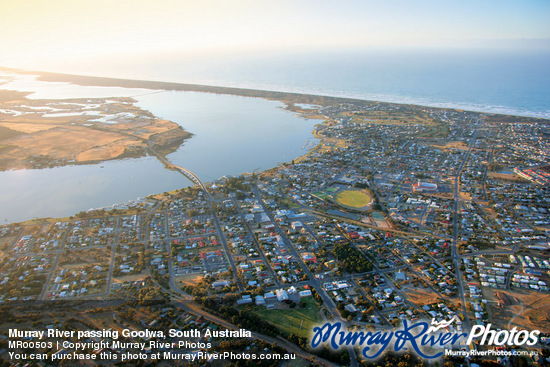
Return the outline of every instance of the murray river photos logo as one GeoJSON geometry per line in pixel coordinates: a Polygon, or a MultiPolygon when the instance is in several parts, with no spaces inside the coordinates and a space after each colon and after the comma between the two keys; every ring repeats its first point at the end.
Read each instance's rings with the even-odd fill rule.
{"type": "Polygon", "coordinates": [[[374,331],[346,331],[340,322],[334,323],[328,323],[314,328],[311,343],[312,349],[326,344],[336,351],[341,348],[352,347],[358,347],[362,348],[361,352],[364,357],[370,359],[376,359],[392,346],[394,351],[398,352],[410,349],[422,358],[431,359],[440,358],[443,354],[443,349],[447,349],[454,345],[469,345],[474,341],[479,341],[479,345],[496,346],[534,346],[538,341],[539,330],[529,332],[525,330],[519,330],[515,327],[511,330],[492,330],[491,324],[474,326],[469,333],[451,331],[447,330],[455,320],[437,322],[434,318],[430,324],[424,321],[413,323],[404,320],[401,328],[396,330],[374,331]]]}

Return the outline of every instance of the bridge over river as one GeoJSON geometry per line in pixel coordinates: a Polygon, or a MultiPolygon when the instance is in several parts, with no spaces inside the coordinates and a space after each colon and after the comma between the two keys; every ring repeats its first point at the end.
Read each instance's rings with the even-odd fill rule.
{"type": "Polygon", "coordinates": [[[177,171],[182,174],[190,180],[196,186],[202,189],[212,202],[212,198],[208,191],[206,187],[198,177],[191,171],[185,168],[176,165],[167,160],[165,157],[159,154],[154,150],[151,142],[147,141],[150,151],[163,163],[164,163],[167,168],[172,170],[177,171]]]}
{"type": "MultiPolygon", "coordinates": [[[[235,275],[238,274],[235,262],[229,251],[226,238],[221,227],[220,222],[214,207],[214,200],[203,183],[194,173],[187,169],[176,165],[170,162],[163,156],[155,152],[150,141],[147,141],[150,151],[162,162],[170,169],[179,172],[191,181],[196,186],[203,190],[210,204],[210,207],[212,214],[224,251],[232,269],[233,279],[241,291],[245,291],[240,279],[235,275]]],[[[181,294],[181,290],[173,284],[173,277],[171,273],[170,278],[170,286],[181,294]]],[[[172,268],[170,264],[170,273],[172,268]]]]}

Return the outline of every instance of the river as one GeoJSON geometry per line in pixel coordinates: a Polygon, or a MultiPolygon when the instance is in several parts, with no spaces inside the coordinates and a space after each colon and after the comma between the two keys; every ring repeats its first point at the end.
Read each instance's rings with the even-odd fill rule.
{"type": "MultiPolygon", "coordinates": [[[[307,140],[312,138],[311,132],[318,120],[307,120],[285,110],[281,103],[262,99],[202,93],[171,91],[156,93],[141,89],[85,87],[64,83],[38,82],[32,77],[25,77],[4,85],[0,88],[36,92],[28,97],[40,99],[131,96],[137,100],[137,105],[160,117],[174,121],[193,134],[178,150],[167,156],[174,163],[191,170],[206,182],[228,175],[235,175],[259,169],[267,169],[306,153],[302,148],[307,140]]],[[[168,191],[192,185],[182,174],[167,170],[154,156],[103,162],[99,164],[66,166],[47,169],[0,171],[0,223],[9,223],[43,217],[59,217],[72,215],[91,208],[107,207],[117,203],[126,202],[155,193],[168,191]]]]}

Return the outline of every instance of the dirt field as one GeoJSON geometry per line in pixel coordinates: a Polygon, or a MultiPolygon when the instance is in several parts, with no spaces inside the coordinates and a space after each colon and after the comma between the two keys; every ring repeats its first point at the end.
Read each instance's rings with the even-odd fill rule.
{"type": "Polygon", "coordinates": [[[144,139],[149,139],[152,135],[162,133],[170,130],[178,126],[174,123],[170,121],[164,120],[155,120],[155,124],[145,124],[138,128],[132,124],[125,124],[118,126],[111,127],[121,130],[132,129],[132,135],[137,136],[144,139]]]}
{"type": "Polygon", "coordinates": [[[440,301],[439,296],[435,293],[429,288],[415,287],[411,284],[402,285],[402,291],[407,294],[407,298],[411,301],[421,306],[426,305],[432,304],[440,301]]]}
{"type": "Polygon", "coordinates": [[[12,130],[17,131],[28,134],[51,129],[57,125],[46,124],[30,123],[22,123],[6,122],[0,124],[0,126],[3,126],[12,130]]]}
{"type": "MultiPolygon", "coordinates": [[[[8,236],[0,238],[0,249],[7,249],[9,245],[10,246],[11,246],[16,237],[14,236],[8,236]]],[[[3,258],[4,252],[2,250],[0,250],[1,255],[3,258]]]]}
{"type": "Polygon", "coordinates": [[[195,286],[203,279],[203,275],[193,274],[187,274],[189,275],[184,275],[175,277],[174,279],[176,284],[181,284],[189,286],[195,286]]]}
{"type": "Polygon", "coordinates": [[[460,199],[463,200],[471,201],[472,199],[472,197],[470,193],[460,192],[459,195],[460,199]]]}
{"type": "Polygon", "coordinates": [[[149,140],[155,149],[166,153],[172,151],[191,135],[174,122],[155,118],[151,113],[135,106],[133,100],[126,98],[109,98],[111,99],[30,100],[24,99],[0,101],[0,170],[19,168],[38,168],[76,163],[104,161],[129,156],[140,156],[147,153],[149,140]]]}
{"type": "Polygon", "coordinates": [[[375,220],[375,225],[380,228],[387,229],[391,228],[389,224],[384,220],[384,221],[379,220],[375,220]]]}
{"type": "Polygon", "coordinates": [[[525,290],[512,291],[506,290],[496,290],[491,288],[487,288],[482,291],[489,301],[486,306],[495,326],[505,329],[509,329],[515,327],[531,330],[539,330],[546,333],[550,332],[550,295],[538,292],[525,290]]]}
{"type": "Polygon", "coordinates": [[[500,179],[504,180],[515,181],[520,181],[527,182],[527,180],[526,180],[514,173],[515,174],[511,174],[492,172],[488,172],[487,177],[490,178],[500,179]]]}
{"type": "Polygon", "coordinates": [[[449,142],[444,145],[440,145],[432,144],[431,146],[438,149],[443,150],[455,149],[458,150],[468,150],[468,145],[465,143],[461,141],[452,141],[454,142],[449,142]]]}
{"type": "MultiPolygon", "coordinates": [[[[24,135],[11,139],[9,143],[18,147],[8,153],[8,157],[19,160],[24,159],[30,155],[45,155],[57,159],[74,159],[78,152],[85,152],[91,149],[107,145],[122,145],[127,144],[129,139],[121,137],[119,134],[92,130],[84,127],[76,126],[66,126],[62,127],[57,127],[47,130],[38,131],[32,134],[24,135]]],[[[133,144],[139,141],[133,140],[133,144]]]]}
{"type": "Polygon", "coordinates": [[[98,146],[93,147],[75,155],[75,160],[78,162],[85,162],[101,160],[107,160],[115,158],[121,156],[125,151],[129,147],[136,146],[140,146],[141,142],[130,138],[122,138],[108,143],[102,144],[98,146]]]}
{"type": "Polygon", "coordinates": [[[113,279],[114,282],[124,283],[125,282],[132,282],[144,280],[148,275],[147,273],[140,273],[142,274],[138,274],[123,276],[121,276],[114,278],[113,279]]]}
{"type": "Polygon", "coordinates": [[[371,213],[372,217],[372,220],[377,227],[384,228],[388,229],[391,228],[381,212],[380,212],[375,211],[371,213]]]}

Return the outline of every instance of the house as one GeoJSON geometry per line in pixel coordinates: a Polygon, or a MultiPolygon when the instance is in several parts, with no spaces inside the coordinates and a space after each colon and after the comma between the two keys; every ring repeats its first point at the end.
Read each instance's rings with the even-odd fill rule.
{"type": "Polygon", "coordinates": [[[312,294],[311,290],[303,290],[305,291],[301,291],[298,293],[300,298],[310,296],[312,296],[312,294]]]}
{"type": "Polygon", "coordinates": [[[406,280],[406,274],[404,272],[398,271],[400,272],[395,273],[395,280],[397,281],[401,281],[401,282],[406,280]]]}
{"type": "Polygon", "coordinates": [[[223,288],[230,285],[230,282],[226,280],[219,280],[221,281],[216,281],[212,283],[212,287],[215,288],[223,288]]]}
{"type": "Polygon", "coordinates": [[[347,311],[352,313],[357,311],[356,307],[352,304],[348,304],[343,308],[347,311]]]}
{"type": "Polygon", "coordinates": [[[252,299],[250,298],[243,298],[238,300],[237,301],[237,305],[240,305],[252,303],[252,299]]]}

